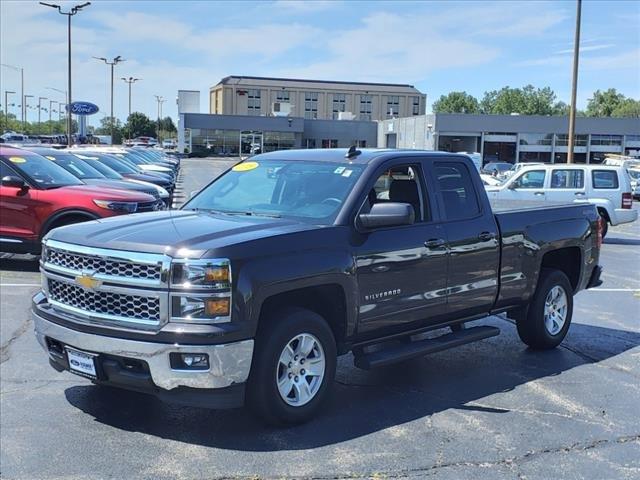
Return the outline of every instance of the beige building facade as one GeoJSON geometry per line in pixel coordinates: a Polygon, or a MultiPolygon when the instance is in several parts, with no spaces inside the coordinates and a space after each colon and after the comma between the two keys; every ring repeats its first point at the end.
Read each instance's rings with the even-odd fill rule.
{"type": "Polygon", "coordinates": [[[396,117],[407,117],[425,115],[426,96],[412,85],[308,80],[241,76],[230,76],[224,78],[209,90],[209,110],[211,114],[229,115],[278,116],[300,117],[305,119],[378,121],[396,117]]]}

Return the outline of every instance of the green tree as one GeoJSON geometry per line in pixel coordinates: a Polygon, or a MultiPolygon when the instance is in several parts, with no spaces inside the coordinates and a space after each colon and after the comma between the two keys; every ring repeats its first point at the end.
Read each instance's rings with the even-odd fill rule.
{"type": "Polygon", "coordinates": [[[612,114],[613,117],[621,117],[640,118],[640,100],[635,100],[630,98],[626,98],[619,103],[613,111],[612,114]]]}
{"type": "Polygon", "coordinates": [[[433,111],[436,113],[467,113],[472,114],[479,113],[480,109],[479,103],[477,99],[471,95],[463,91],[454,91],[446,95],[442,95],[438,100],[433,103],[433,111]]]}
{"type": "Polygon", "coordinates": [[[100,121],[100,126],[95,129],[95,135],[107,135],[112,136],[112,144],[121,144],[124,136],[122,122],[118,119],[116,117],[112,123],[111,117],[103,117],[100,121]]]}
{"type": "Polygon", "coordinates": [[[551,115],[562,114],[566,107],[564,103],[560,102],[556,102],[556,93],[549,87],[537,88],[532,85],[527,85],[522,88],[512,88],[508,86],[501,88],[503,89],[485,92],[484,96],[481,102],[481,112],[491,114],[509,114],[516,113],[524,115],[551,115]]]}
{"type": "Polygon", "coordinates": [[[176,126],[174,124],[171,117],[169,116],[168,116],[163,119],[160,119],[159,125],[161,131],[169,133],[173,133],[177,132],[176,126]]]}
{"type": "Polygon", "coordinates": [[[156,123],[151,120],[144,114],[140,112],[133,112],[127,119],[124,129],[128,138],[134,138],[140,136],[148,136],[155,137],[156,133],[156,123]]]}
{"type": "Polygon", "coordinates": [[[586,114],[591,117],[610,117],[613,113],[625,100],[625,96],[617,91],[614,87],[604,91],[596,90],[591,98],[588,99],[586,114]]]}

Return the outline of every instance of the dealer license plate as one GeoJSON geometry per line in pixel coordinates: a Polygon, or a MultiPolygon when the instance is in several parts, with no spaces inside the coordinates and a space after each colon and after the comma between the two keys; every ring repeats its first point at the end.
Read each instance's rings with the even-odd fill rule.
{"type": "Polygon", "coordinates": [[[71,372],[79,375],[93,379],[97,378],[95,363],[94,359],[95,355],[66,347],[67,356],[70,369],[71,372]]]}

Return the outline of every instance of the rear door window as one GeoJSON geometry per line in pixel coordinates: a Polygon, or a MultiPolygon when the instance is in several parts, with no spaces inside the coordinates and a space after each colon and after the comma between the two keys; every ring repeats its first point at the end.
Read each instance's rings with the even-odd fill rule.
{"type": "Polygon", "coordinates": [[[465,164],[454,162],[435,162],[434,169],[436,180],[444,206],[445,213],[447,220],[458,220],[475,217],[480,213],[480,206],[470,173],[465,164]]]}
{"type": "Polygon", "coordinates": [[[550,189],[584,189],[584,171],[579,169],[554,169],[552,172],[550,189]]]}
{"type": "Polygon", "coordinates": [[[593,189],[617,189],[619,188],[617,172],[613,170],[593,170],[592,175],[593,189]]]}

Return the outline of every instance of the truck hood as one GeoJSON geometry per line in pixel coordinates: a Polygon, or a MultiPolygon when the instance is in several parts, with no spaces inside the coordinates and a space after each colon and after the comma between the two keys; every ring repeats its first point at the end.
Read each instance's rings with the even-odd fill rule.
{"type": "Polygon", "coordinates": [[[118,188],[106,187],[95,185],[83,184],[81,185],[77,185],[61,187],[59,191],[67,193],[70,195],[81,195],[89,197],[92,199],[137,202],[152,202],[157,199],[154,196],[141,192],[130,190],[126,190],[118,188]]]}
{"type": "Polygon", "coordinates": [[[314,225],[283,219],[219,214],[190,211],[162,211],[106,218],[55,229],[49,234],[48,239],[84,246],[149,253],[164,253],[173,257],[181,257],[200,258],[206,251],[266,237],[314,229],[314,225]]]}

